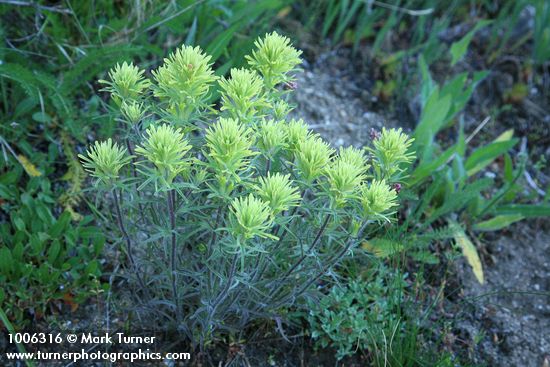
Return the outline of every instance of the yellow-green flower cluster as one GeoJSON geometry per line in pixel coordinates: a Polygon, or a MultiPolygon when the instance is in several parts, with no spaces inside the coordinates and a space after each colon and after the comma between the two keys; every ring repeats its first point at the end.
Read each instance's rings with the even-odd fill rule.
{"type": "Polygon", "coordinates": [[[164,64],[152,73],[157,84],[154,89],[154,95],[164,102],[168,103],[170,112],[180,117],[185,119],[194,111],[205,106],[206,98],[210,88],[217,77],[215,76],[210,64],[211,56],[204,54],[200,47],[183,46],[164,59],[164,64]]]}
{"type": "Polygon", "coordinates": [[[129,102],[137,100],[151,84],[149,80],[144,77],[144,71],[131,63],[124,62],[121,64],[117,64],[114,68],[110,70],[108,74],[110,81],[103,80],[99,80],[99,82],[107,86],[102,90],[111,93],[111,96],[115,102],[119,106],[124,102],[129,102]]]}
{"type": "Polygon", "coordinates": [[[93,144],[81,158],[86,170],[113,191],[119,228],[143,296],[153,301],[171,294],[170,302],[173,306],[162,311],[180,327],[188,324],[190,333],[202,343],[216,336],[216,325],[234,327],[230,321],[237,316],[234,305],[260,316],[288,306],[341,258],[384,221],[392,219],[398,207],[399,182],[413,156],[409,151],[412,140],[400,130],[385,130],[373,136],[373,145],[368,149],[342,148],[336,151],[303,121],[289,118],[291,107],[285,98],[295,87],[292,77],[300,62],[300,52],[293,48],[287,38],[272,32],[256,42],[256,48],[248,58],[249,68],[235,68],[219,79],[220,101],[210,100],[210,89],[218,80],[212,69],[211,58],[198,47],[182,46],[169,56],[148,81],[143,71],[131,64],[118,65],[109,73],[110,81],[105,83],[120,111],[120,119],[126,123],[121,135],[129,152],[110,139],[93,144]],[[148,254],[158,255],[154,261],[132,256],[133,243],[148,237],[148,254]],[[181,284],[189,284],[202,292],[200,299],[186,296],[181,284]],[[142,280],[138,265],[146,261],[147,271],[142,280]],[[244,279],[248,282],[244,287],[235,287],[244,279]]]}
{"type": "Polygon", "coordinates": [[[300,200],[300,195],[297,188],[293,186],[289,175],[283,175],[279,173],[272,174],[268,173],[267,177],[260,177],[258,186],[256,186],[256,190],[259,196],[266,202],[267,202],[272,211],[273,215],[276,215],[280,213],[298,205],[300,200]]]}
{"type": "Polygon", "coordinates": [[[296,161],[296,165],[302,177],[307,183],[311,183],[320,176],[328,165],[334,151],[320,136],[314,135],[307,135],[305,138],[298,142],[295,155],[296,161]]]}
{"type": "Polygon", "coordinates": [[[370,150],[374,155],[384,173],[384,177],[390,177],[401,170],[400,165],[404,163],[410,163],[414,158],[414,153],[409,152],[410,147],[414,139],[410,138],[407,134],[403,133],[401,128],[397,129],[389,129],[383,128],[383,129],[379,137],[373,140],[373,144],[374,148],[370,150]]]}
{"type": "Polygon", "coordinates": [[[342,161],[357,167],[360,167],[362,170],[364,172],[368,170],[370,166],[366,162],[365,154],[364,151],[351,146],[349,147],[343,147],[339,149],[339,157],[342,161]]]}
{"type": "Polygon", "coordinates": [[[288,38],[274,32],[255,42],[256,50],[252,51],[252,55],[246,56],[248,63],[253,69],[258,70],[263,77],[268,90],[281,83],[291,81],[292,79],[289,73],[296,70],[297,65],[301,63],[300,55],[301,51],[296,50],[291,44],[288,38]]]}
{"type": "Polygon", "coordinates": [[[258,126],[256,133],[257,139],[257,145],[261,152],[270,158],[280,150],[286,147],[287,130],[284,127],[284,123],[280,121],[266,120],[262,120],[258,126]]]}
{"type": "Polygon", "coordinates": [[[359,198],[363,211],[363,215],[366,219],[377,220],[383,219],[387,220],[387,216],[391,214],[390,210],[398,205],[397,200],[397,192],[384,181],[373,180],[370,184],[366,184],[361,185],[359,198]]]}
{"type": "Polygon", "coordinates": [[[125,121],[131,125],[134,125],[140,122],[143,118],[145,114],[145,110],[143,104],[135,101],[123,101],[120,107],[121,112],[125,119],[125,121]]]}
{"type": "Polygon", "coordinates": [[[206,130],[206,146],[208,149],[207,156],[210,160],[211,166],[218,175],[234,176],[247,164],[249,159],[254,153],[251,149],[252,145],[251,135],[252,131],[243,124],[237,120],[232,118],[220,118],[217,123],[206,130]]]}
{"type": "MultiPolygon", "coordinates": [[[[331,211],[355,210],[353,220],[357,222],[359,206],[365,220],[387,219],[397,205],[397,192],[386,182],[395,183],[403,171],[402,164],[411,162],[415,156],[410,151],[412,140],[399,129],[383,129],[380,134],[375,134],[372,147],[366,149],[342,148],[337,152],[317,134],[313,133],[304,121],[295,119],[287,120],[291,107],[281,96],[281,91],[276,85],[292,81],[292,73],[299,66],[301,53],[292,47],[288,38],[272,33],[256,41],[256,49],[247,58],[250,69],[240,68],[231,69],[229,77],[218,80],[221,91],[221,111],[207,108],[207,99],[210,88],[217,79],[212,68],[211,58],[198,47],[182,46],[166,58],[163,65],[153,72],[154,82],[152,96],[145,93],[151,83],[135,65],[126,63],[116,66],[109,74],[111,81],[102,81],[120,108],[122,116],[139,136],[142,125],[152,124],[141,138],[142,142],[134,149],[136,153],[146,159],[136,163],[147,177],[146,183],[159,177],[172,189],[177,176],[183,176],[186,185],[205,186],[211,190],[209,197],[222,198],[231,204],[231,228],[240,238],[271,237],[268,231],[276,216],[300,204],[302,196],[290,177],[304,186],[302,190],[311,190],[315,200],[328,197],[331,211]],[[193,122],[197,126],[207,123],[204,133],[193,136],[203,144],[194,158],[188,154],[192,148],[183,130],[177,127],[182,119],[193,122]]],[[[101,180],[111,182],[118,177],[120,169],[130,160],[125,150],[110,140],[91,146],[86,157],[81,156],[85,168],[101,180]]]]}
{"type": "Polygon", "coordinates": [[[154,164],[161,177],[165,178],[168,185],[178,175],[185,171],[189,166],[189,160],[185,155],[191,148],[180,128],[176,129],[166,124],[158,126],[153,126],[147,129],[145,141],[135,149],[136,153],[144,156],[150,162],[154,164]]]}
{"type": "Polygon", "coordinates": [[[293,108],[285,101],[281,99],[273,103],[272,104],[272,115],[275,120],[282,120],[286,118],[293,108]]]}
{"type": "Polygon", "coordinates": [[[239,118],[246,121],[256,114],[257,110],[267,105],[263,95],[263,80],[256,72],[244,68],[238,69],[234,68],[230,70],[231,78],[227,79],[223,77],[220,79],[219,84],[222,90],[222,110],[228,110],[234,118],[239,118]]]}
{"type": "Polygon", "coordinates": [[[250,193],[248,196],[235,198],[231,204],[230,228],[234,236],[239,237],[246,241],[254,237],[269,238],[276,238],[268,232],[273,224],[270,206],[264,201],[257,198],[250,193]]]}
{"type": "Polygon", "coordinates": [[[367,168],[362,152],[352,147],[341,149],[337,158],[333,160],[325,171],[326,176],[329,184],[329,193],[334,205],[338,207],[343,205],[356,196],[357,191],[360,185],[366,177],[365,173],[367,168]]]}
{"type": "Polygon", "coordinates": [[[109,138],[107,141],[100,142],[96,141],[87,151],[87,156],[79,154],[79,156],[86,171],[90,172],[92,176],[96,177],[101,181],[107,183],[118,178],[120,169],[132,159],[126,155],[127,151],[109,138]]]}
{"type": "Polygon", "coordinates": [[[297,120],[293,119],[288,123],[286,124],[287,140],[288,147],[291,152],[297,152],[299,144],[311,135],[310,131],[306,123],[301,119],[297,120]]]}

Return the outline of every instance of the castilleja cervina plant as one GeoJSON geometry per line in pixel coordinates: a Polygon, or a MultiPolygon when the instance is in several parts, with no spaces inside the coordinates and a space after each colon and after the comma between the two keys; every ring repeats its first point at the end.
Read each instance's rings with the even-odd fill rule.
{"type": "Polygon", "coordinates": [[[227,78],[215,76],[210,57],[198,47],[183,46],[171,54],[158,69],[152,71],[151,80],[135,65],[124,63],[109,71],[104,90],[110,93],[120,118],[125,124],[119,141],[96,142],[80,157],[95,181],[95,187],[105,193],[104,198],[112,198],[114,237],[119,236],[128,260],[127,267],[140,298],[139,310],[154,314],[202,346],[220,333],[239,331],[257,319],[281,320],[289,307],[299,306],[315,289],[320,279],[344,257],[352,254],[368,229],[390,221],[398,206],[396,186],[402,175],[402,166],[414,159],[409,150],[411,139],[399,130],[382,130],[367,149],[349,147],[335,150],[302,121],[286,118],[292,107],[286,101],[295,86],[293,76],[298,70],[301,53],[284,37],[272,32],[256,42],[254,51],[247,58],[248,68],[232,69],[227,78]],[[211,106],[211,93],[217,83],[221,96],[219,109],[211,106]]]}

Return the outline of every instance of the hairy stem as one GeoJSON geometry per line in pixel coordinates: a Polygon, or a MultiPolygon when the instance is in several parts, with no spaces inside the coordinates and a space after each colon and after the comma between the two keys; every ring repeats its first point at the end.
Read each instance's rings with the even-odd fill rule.
{"type": "Polygon", "coordinates": [[[269,171],[270,171],[271,165],[271,160],[272,159],[268,158],[267,157],[266,166],[265,176],[267,176],[269,171]]]}
{"type": "MultiPolygon", "coordinates": [[[[126,141],[127,148],[129,153],[131,157],[131,166],[132,176],[137,179],[137,171],[135,165],[134,151],[131,143],[129,138],[127,138],[126,141]]],[[[140,217],[143,223],[146,223],[144,215],[144,211],[141,202],[138,201],[138,208],[140,213],[140,217]]],[[[138,189],[139,184],[138,186],[137,180],[135,184],[136,192],[138,198],[141,198],[141,194],[139,190],[138,189]]]]}
{"type": "Polygon", "coordinates": [[[149,298],[149,293],[147,288],[143,280],[140,272],[134,259],[132,242],[124,224],[120,203],[119,195],[116,189],[113,190],[114,196],[115,207],[118,223],[118,225],[126,243],[126,247],[129,261],[137,278],[139,284],[144,294],[149,298]]]}
{"type": "MultiPolygon", "coordinates": [[[[257,280],[262,276],[265,271],[267,266],[267,261],[260,261],[264,259],[264,255],[262,252],[257,258],[255,266],[254,274],[252,277],[253,281],[257,280]]],[[[289,231],[285,228],[282,233],[273,249],[270,252],[274,254],[282,244],[288,232],[289,231]]],[[[292,219],[295,215],[305,195],[307,190],[304,190],[301,195],[300,203],[294,207],[292,211],[289,216],[292,219]]],[[[272,234],[275,235],[278,233],[280,226],[276,225],[273,229],[272,234]]],[[[288,225],[292,224],[289,221],[288,225]]]]}
{"type": "Polygon", "coordinates": [[[226,299],[232,282],[233,282],[233,278],[235,274],[238,257],[238,253],[235,253],[232,260],[230,271],[226,284],[224,288],[220,293],[214,302],[212,308],[212,309],[209,317],[210,321],[215,314],[219,305],[226,299]]]}
{"type": "Polygon", "coordinates": [[[306,252],[301,257],[285,274],[280,282],[278,287],[272,289],[268,296],[269,298],[273,298],[284,286],[285,282],[288,278],[301,264],[305,260],[308,255],[315,247],[321,238],[328,224],[331,215],[327,214],[324,221],[317,234],[314,240],[309,247],[306,252]]]}
{"type": "Polygon", "coordinates": [[[177,244],[176,233],[176,225],[174,205],[175,199],[175,192],[173,189],[168,191],[167,196],[167,201],[169,213],[171,234],[171,254],[170,258],[171,280],[172,291],[174,300],[176,307],[176,317],[179,325],[181,319],[181,312],[177,289],[177,276],[176,272],[177,268],[176,263],[177,258],[176,251],[177,244]]]}
{"type": "MultiPolygon", "coordinates": [[[[217,210],[216,213],[216,218],[214,226],[212,230],[212,235],[208,243],[207,250],[207,261],[211,257],[213,249],[213,246],[216,240],[217,236],[216,230],[218,227],[221,221],[222,213],[222,205],[219,205],[217,210]]],[[[209,267],[207,267],[208,271],[209,289],[211,290],[213,286],[214,279],[213,278],[213,274],[209,267]]]]}
{"type": "Polygon", "coordinates": [[[238,253],[235,253],[235,254],[232,259],[230,272],[227,280],[226,285],[223,290],[218,297],[217,304],[221,303],[226,297],[227,293],[228,292],[234,277],[236,271],[236,267],[238,258],[238,253]]]}
{"type": "MultiPolygon", "coordinates": [[[[310,286],[321,278],[328,270],[339,262],[345,255],[353,245],[358,243],[368,223],[369,222],[365,222],[362,226],[355,237],[348,239],[347,244],[343,249],[343,250],[333,256],[317,275],[312,278],[303,286],[297,292],[292,294],[291,297],[296,298],[302,295],[310,286]]],[[[289,296],[286,296],[272,307],[276,308],[288,301],[289,296]]]]}

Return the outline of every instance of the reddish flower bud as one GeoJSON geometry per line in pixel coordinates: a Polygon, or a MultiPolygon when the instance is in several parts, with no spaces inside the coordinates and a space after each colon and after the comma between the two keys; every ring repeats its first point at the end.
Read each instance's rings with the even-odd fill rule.
{"type": "Polygon", "coordinates": [[[393,188],[396,192],[397,193],[399,194],[400,190],[401,192],[402,186],[400,183],[395,183],[394,185],[393,183],[393,188]]]}
{"type": "Polygon", "coordinates": [[[286,82],[284,85],[284,89],[287,90],[296,90],[298,86],[298,83],[295,81],[289,81],[291,82],[286,82]]]}

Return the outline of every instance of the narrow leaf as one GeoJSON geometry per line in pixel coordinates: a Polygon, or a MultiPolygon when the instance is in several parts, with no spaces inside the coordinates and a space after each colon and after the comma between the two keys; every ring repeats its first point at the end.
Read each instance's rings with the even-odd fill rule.
{"type": "Polygon", "coordinates": [[[498,208],[494,211],[498,214],[503,215],[511,215],[515,214],[517,215],[521,215],[527,218],[532,217],[550,217],[550,204],[545,203],[546,204],[514,204],[504,205],[498,208]]]}
{"type": "Polygon", "coordinates": [[[508,215],[499,215],[495,217],[485,221],[479,223],[474,226],[474,230],[483,231],[494,231],[502,229],[512,224],[525,218],[522,214],[510,214],[508,215]]]}
{"type": "Polygon", "coordinates": [[[496,158],[505,153],[515,145],[518,141],[518,139],[512,139],[507,141],[496,141],[474,151],[466,161],[465,166],[468,176],[472,176],[493,162],[496,158]]]}
{"type": "Polygon", "coordinates": [[[452,59],[451,62],[451,66],[454,66],[458,61],[462,59],[467,50],[470,43],[474,35],[477,31],[491,23],[491,20],[480,20],[476,25],[471,31],[466,34],[463,38],[456,42],[451,45],[450,51],[452,59]]]}
{"type": "Polygon", "coordinates": [[[484,278],[482,264],[478,253],[476,248],[459,225],[455,223],[451,223],[451,225],[454,229],[454,239],[456,243],[461,249],[464,256],[471,267],[476,278],[480,284],[484,284],[484,278]]]}

